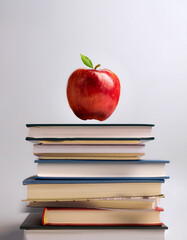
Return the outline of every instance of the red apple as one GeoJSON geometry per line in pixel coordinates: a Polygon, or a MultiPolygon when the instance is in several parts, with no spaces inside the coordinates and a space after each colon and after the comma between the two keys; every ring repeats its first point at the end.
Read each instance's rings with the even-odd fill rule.
{"type": "Polygon", "coordinates": [[[67,98],[70,106],[75,115],[79,118],[83,120],[92,119],[96,119],[102,121],[107,119],[114,111],[118,103],[120,94],[120,82],[116,74],[111,71],[107,69],[97,70],[96,68],[101,65],[97,65],[95,69],[86,69],[82,68],[78,69],[73,72],[69,78],[67,86],[67,98]]]}

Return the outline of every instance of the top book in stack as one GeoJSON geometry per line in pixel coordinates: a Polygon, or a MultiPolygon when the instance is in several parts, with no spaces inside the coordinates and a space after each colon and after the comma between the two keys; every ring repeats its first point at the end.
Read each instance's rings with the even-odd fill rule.
{"type": "MultiPolygon", "coordinates": [[[[138,143],[145,140],[153,140],[154,138],[151,134],[153,124],[28,124],[26,125],[29,129],[28,137],[25,139],[31,141],[68,141],[75,142],[80,141],[81,144],[83,140],[84,141],[108,141],[123,141],[135,141],[132,143],[138,143]]],[[[42,142],[40,143],[46,143],[42,142]]]]}

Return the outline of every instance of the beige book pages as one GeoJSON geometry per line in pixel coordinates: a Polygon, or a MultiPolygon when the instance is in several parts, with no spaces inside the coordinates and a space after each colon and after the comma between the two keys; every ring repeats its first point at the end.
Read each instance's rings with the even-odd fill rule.
{"type": "Polygon", "coordinates": [[[35,153],[33,154],[37,156],[41,159],[49,159],[51,158],[56,159],[60,158],[58,159],[107,159],[116,160],[120,159],[122,160],[131,159],[135,160],[136,159],[140,159],[141,156],[146,155],[143,153],[35,153]]]}
{"type": "Polygon", "coordinates": [[[39,140],[38,143],[41,144],[73,144],[71,145],[76,144],[114,144],[112,145],[119,144],[140,144],[140,141],[138,140],[71,140],[55,141],[51,141],[39,140]]]}
{"type": "Polygon", "coordinates": [[[27,197],[28,201],[43,200],[59,200],[74,199],[81,198],[85,199],[90,198],[99,198],[114,197],[126,197],[149,196],[161,195],[161,183],[148,183],[142,182],[144,183],[138,182],[140,183],[94,183],[78,184],[80,183],[74,184],[31,184],[27,185],[27,197]]]}
{"type": "Polygon", "coordinates": [[[49,207],[54,207],[75,208],[98,208],[125,209],[155,209],[160,201],[160,198],[164,196],[162,195],[155,197],[151,197],[123,198],[111,198],[95,199],[79,200],[59,201],[33,201],[28,203],[27,207],[34,207],[38,208],[49,207]]]}

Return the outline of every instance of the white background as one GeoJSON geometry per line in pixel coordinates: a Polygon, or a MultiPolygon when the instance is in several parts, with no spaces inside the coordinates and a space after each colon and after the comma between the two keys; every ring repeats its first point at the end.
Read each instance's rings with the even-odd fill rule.
{"type": "MultiPolygon", "coordinates": [[[[170,160],[171,164],[167,168],[167,173],[170,177],[163,186],[162,190],[166,197],[160,204],[166,210],[162,215],[162,221],[170,227],[166,234],[166,240],[186,239],[185,232],[187,217],[187,194],[186,190],[187,154],[187,130],[186,126],[187,108],[186,94],[187,82],[187,1],[183,0],[18,0],[0,0],[0,124],[0,147],[1,151],[0,172],[0,239],[22,239],[22,233],[19,229],[19,225],[25,217],[25,204],[20,201],[26,198],[26,187],[22,185],[22,180],[27,177],[36,173],[36,167],[32,153],[32,144],[24,140],[27,135],[26,123],[85,123],[74,115],[68,105],[66,97],[66,86],[69,75],[76,69],[83,66],[80,59],[80,53],[90,57],[95,65],[101,62],[102,68],[109,68],[117,74],[121,82],[121,96],[117,109],[105,123],[155,123],[153,134],[156,139],[147,144],[147,153],[146,158],[166,160],[170,160]]],[[[86,123],[99,123],[93,120],[86,123]]]]}

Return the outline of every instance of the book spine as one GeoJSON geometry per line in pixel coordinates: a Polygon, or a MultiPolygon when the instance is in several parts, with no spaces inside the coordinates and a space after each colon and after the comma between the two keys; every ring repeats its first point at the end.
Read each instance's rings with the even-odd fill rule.
{"type": "Polygon", "coordinates": [[[47,224],[46,213],[48,210],[48,208],[44,208],[42,216],[42,225],[46,225],[47,224]]]}

